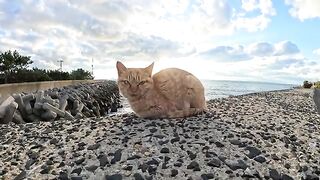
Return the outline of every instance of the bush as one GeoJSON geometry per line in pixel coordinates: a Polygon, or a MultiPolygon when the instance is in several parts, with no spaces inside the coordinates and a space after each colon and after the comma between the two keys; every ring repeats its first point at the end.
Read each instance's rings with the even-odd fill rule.
{"type": "Polygon", "coordinates": [[[314,87],[320,89],[320,81],[318,81],[314,83],[314,87]]]}
{"type": "Polygon", "coordinates": [[[303,87],[306,88],[311,88],[313,84],[312,83],[308,81],[304,81],[303,83],[303,87]]]}

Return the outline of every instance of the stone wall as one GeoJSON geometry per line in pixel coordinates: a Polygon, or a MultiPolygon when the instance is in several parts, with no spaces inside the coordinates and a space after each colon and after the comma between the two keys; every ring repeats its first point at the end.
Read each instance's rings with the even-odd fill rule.
{"type": "MultiPolygon", "coordinates": [[[[115,112],[120,105],[120,97],[117,85],[115,81],[101,81],[97,82],[78,83],[75,85],[66,86],[59,88],[57,88],[65,83],[56,83],[56,87],[45,90],[41,90],[53,85],[37,86],[41,88],[35,92],[25,93],[27,92],[17,93],[24,88],[12,90],[16,93],[11,93],[2,103],[0,106],[0,123],[6,124],[11,122],[18,123],[58,120],[62,118],[66,119],[70,119],[90,117],[98,117],[103,116],[111,112],[115,112]]],[[[24,86],[29,88],[30,86],[24,86]]]]}
{"type": "Polygon", "coordinates": [[[49,89],[58,88],[70,85],[74,85],[80,83],[88,83],[97,82],[94,80],[67,80],[63,81],[54,81],[36,82],[22,83],[4,84],[0,85],[0,102],[2,102],[12,94],[17,93],[23,93],[21,92],[28,93],[33,92],[39,90],[44,90],[49,89]]]}

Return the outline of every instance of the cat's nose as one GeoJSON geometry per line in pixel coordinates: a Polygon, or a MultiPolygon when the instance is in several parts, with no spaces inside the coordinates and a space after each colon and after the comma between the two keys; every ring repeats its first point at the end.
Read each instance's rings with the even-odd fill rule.
{"type": "Polygon", "coordinates": [[[138,88],[136,87],[132,87],[131,90],[133,92],[137,92],[138,88]]]}

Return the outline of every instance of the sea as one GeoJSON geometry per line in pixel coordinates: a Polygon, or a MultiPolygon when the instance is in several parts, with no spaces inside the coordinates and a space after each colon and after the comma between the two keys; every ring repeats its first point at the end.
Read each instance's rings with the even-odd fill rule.
{"type": "MultiPolygon", "coordinates": [[[[205,88],[205,94],[206,100],[209,100],[218,98],[222,98],[232,96],[241,95],[259,92],[269,91],[280,90],[291,89],[297,86],[298,85],[288,84],[283,84],[264,82],[237,81],[217,80],[201,80],[205,88]]],[[[125,98],[122,97],[121,101],[124,108],[120,108],[117,113],[121,113],[120,114],[128,112],[132,112],[132,111],[128,103],[125,98]]]]}

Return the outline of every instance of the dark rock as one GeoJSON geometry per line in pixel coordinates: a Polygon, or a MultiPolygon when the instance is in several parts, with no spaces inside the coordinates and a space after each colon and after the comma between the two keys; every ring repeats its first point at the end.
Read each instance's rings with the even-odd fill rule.
{"type": "Polygon", "coordinates": [[[173,143],[178,142],[180,141],[180,137],[176,137],[172,138],[170,142],[173,144],[173,143]]]}
{"type": "Polygon", "coordinates": [[[182,163],[180,162],[175,162],[174,165],[176,167],[181,167],[182,165],[182,163]]]}
{"type": "Polygon", "coordinates": [[[148,171],[150,175],[156,175],[157,167],[156,165],[149,165],[148,167],[148,171]]]}
{"type": "Polygon", "coordinates": [[[148,130],[152,133],[154,133],[158,130],[156,128],[152,128],[148,130]]]}
{"type": "Polygon", "coordinates": [[[142,157],[138,155],[134,155],[132,156],[127,158],[127,160],[129,160],[140,159],[142,157]]]}
{"type": "Polygon", "coordinates": [[[283,174],[282,176],[282,180],[294,180],[292,177],[286,174],[283,174]]]}
{"type": "Polygon", "coordinates": [[[71,174],[76,173],[78,176],[82,171],[81,167],[78,168],[76,168],[72,170],[71,174]]]}
{"type": "Polygon", "coordinates": [[[277,160],[282,160],[275,154],[271,154],[271,158],[274,160],[279,161],[277,160]]]}
{"type": "Polygon", "coordinates": [[[159,140],[158,142],[160,146],[161,144],[161,146],[168,143],[170,141],[168,140],[159,140]]]}
{"type": "Polygon", "coordinates": [[[249,151],[249,154],[245,154],[251,159],[261,154],[261,151],[255,147],[249,146],[248,145],[245,149],[249,151]]]}
{"type": "Polygon", "coordinates": [[[43,174],[48,174],[50,170],[50,166],[46,165],[45,165],[41,166],[42,171],[41,169],[40,173],[43,174]]]}
{"type": "Polygon", "coordinates": [[[255,170],[248,168],[247,167],[242,176],[244,178],[260,178],[259,172],[258,172],[255,170]]]}
{"type": "Polygon", "coordinates": [[[167,156],[165,156],[164,159],[165,162],[168,162],[171,158],[167,156]]]}
{"type": "Polygon", "coordinates": [[[207,165],[213,167],[220,167],[221,165],[221,161],[218,159],[214,158],[208,162],[207,165]]]}
{"type": "Polygon", "coordinates": [[[57,167],[59,168],[65,166],[65,163],[64,162],[60,162],[60,163],[57,167]]]}
{"type": "Polygon", "coordinates": [[[122,154],[122,149],[117,149],[119,150],[116,150],[114,154],[114,158],[111,160],[111,164],[115,164],[117,162],[121,160],[122,154]]]}
{"type": "Polygon", "coordinates": [[[216,141],[217,142],[214,142],[217,147],[220,148],[224,147],[225,145],[220,142],[216,141]]]}
{"type": "Polygon", "coordinates": [[[318,176],[314,174],[307,174],[306,176],[306,180],[319,180],[319,176],[318,176]]]}
{"type": "Polygon", "coordinates": [[[85,157],[84,159],[83,157],[75,161],[74,162],[78,165],[82,164],[85,160],[85,157]]]}
{"type": "Polygon", "coordinates": [[[112,175],[108,176],[110,175],[106,175],[105,179],[108,180],[122,180],[122,175],[120,174],[116,174],[112,175]]]}
{"type": "Polygon", "coordinates": [[[206,174],[202,174],[201,177],[203,180],[213,179],[214,178],[214,174],[210,173],[206,174]]]}
{"type": "Polygon", "coordinates": [[[14,180],[21,180],[25,179],[27,174],[26,171],[22,170],[19,175],[14,178],[14,180]]]}
{"type": "Polygon", "coordinates": [[[144,179],[141,174],[137,173],[136,172],[133,176],[135,180],[144,180],[144,179]]]}
{"type": "Polygon", "coordinates": [[[95,165],[93,165],[85,167],[86,170],[93,172],[99,167],[95,165]]]}
{"type": "Polygon", "coordinates": [[[269,169],[269,175],[271,179],[276,180],[281,180],[282,177],[281,176],[278,172],[277,170],[273,169],[269,169]]]}
{"type": "Polygon", "coordinates": [[[52,144],[56,145],[59,141],[58,139],[54,138],[50,140],[49,143],[52,144]]]}
{"type": "Polygon", "coordinates": [[[81,180],[84,179],[80,176],[73,176],[72,175],[71,180],[81,180]]]}
{"type": "Polygon", "coordinates": [[[160,152],[161,153],[169,153],[169,151],[170,153],[169,148],[165,147],[161,149],[160,152]]]}
{"type": "Polygon", "coordinates": [[[154,165],[158,166],[159,164],[159,162],[153,158],[151,158],[153,159],[145,163],[148,165],[154,165]]]}
{"type": "Polygon", "coordinates": [[[230,160],[226,160],[225,162],[228,167],[234,171],[235,170],[240,169],[244,169],[244,170],[249,166],[242,160],[236,160],[238,161],[230,160]]]}
{"type": "Polygon", "coordinates": [[[37,161],[35,159],[31,158],[26,162],[25,168],[26,170],[30,170],[30,167],[37,161]]]}
{"type": "Polygon", "coordinates": [[[241,143],[241,141],[237,139],[233,139],[229,140],[231,144],[236,145],[240,145],[241,143]]]}
{"type": "Polygon", "coordinates": [[[60,172],[59,175],[58,180],[69,180],[68,175],[66,172],[60,172]]]}
{"type": "Polygon", "coordinates": [[[171,177],[175,177],[178,173],[178,170],[174,169],[172,169],[171,172],[171,177]]]}
{"type": "Polygon", "coordinates": [[[133,168],[133,166],[132,165],[128,165],[124,167],[123,170],[131,171],[133,168]]]}
{"type": "Polygon", "coordinates": [[[88,148],[86,149],[91,150],[95,150],[99,148],[101,146],[99,145],[101,144],[98,143],[88,146],[88,148]]]}
{"type": "Polygon", "coordinates": [[[141,164],[140,164],[138,168],[139,170],[140,168],[142,172],[146,172],[148,168],[148,165],[145,163],[141,164]]]}
{"type": "Polygon", "coordinates": [[[46,161],[46,164],[49,165],[49,166],[54,164],[54,162],[53,161],[49,159],[50,160],[46,161]]]}
{"type": "Polygon", "coordinates": [[[262,163],[266,162],[266,161],[265,157],[260,155],[260,156],[255,157],[254,160],[260,163],[262,163]]]}
{"type": "Polygon", "coordinates": [[[192,161],[187,167],[187,169],[193,169],[195,171],[200,171],[200,169],[199,165],[196,161],[192,161]]]}
{"type": "Polygon", "coordinates": [[[188,154],[190,159],[193,160],[197,157],[197,154],[190,152],[192,151],[187,150],[187,154],[188,154]]]}

